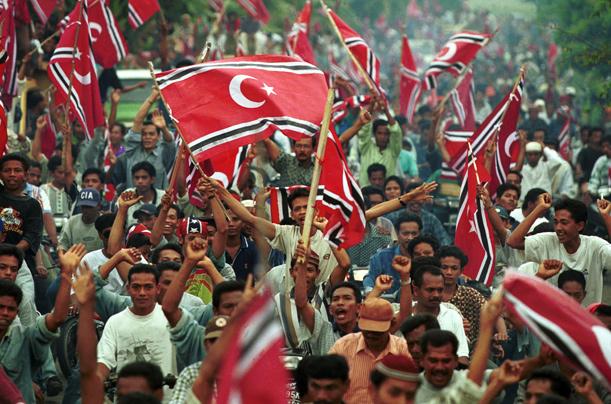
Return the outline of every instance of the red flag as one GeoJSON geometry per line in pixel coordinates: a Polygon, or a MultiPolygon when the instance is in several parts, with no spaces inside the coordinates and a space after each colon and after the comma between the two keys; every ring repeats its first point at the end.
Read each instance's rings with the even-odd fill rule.
{"type": "Polygon", "coordinates": [[[264,24],[267,24],[269,22],[270,16],[268,11],[263,1],[264,0],[237,0],[238,4],[242,6],[251,17],[256,20],[260,21],[264,24]]]}
{"type": "Polygon", "coordinates": [[[356,96],[351,96],[344,100],[340,100],[334,103],[332,110],[332,122],[337,123],[344,119],[348,114],[350,109],[358,108],[366,106],[370,104],[372,97],[369,95],[360,95],[356,96]]]}
{"type": "Polygon", "coordinates": [[[324,74],[314,66],[288,56],[268,55],[237,58],[189,66],[160,73],[156,75],[163,96],[169,108],[172,118],[181,131],[198,161],[235,149],[240,146],[261,140],[271,135],[277,130],[294,139],[313,136],[318,132],[324,109],[327,90],[324,74]],[[307,89],[297,95],[294,89],[307,89]]]}
{"type": "Polygon", "coordinates": [[[51,158],[55,150],[57,135],[57,131],[49,113],[45,114],[46,125],[41,135],[41,151],[47,158],[51,158]]]}
{"type": "Polygon", "coordinates": [[[284,334],[281,326],[276,318],[275,307],[270,291],[266,289],[262,294],[256,296],[250,303],[223,358],[223,362],[220,369],[217,386],[218,390],[217,403],[252,403],[285,404],[288,378],[284,365],[280,358],[281,352],[284,345],[284,334]],[[262,382],[262,375],[272,383],[262,382]]]}
{"type": "Polygon", "coordinates": [[[559,153],[565,160],[570,162],[571,158],[570,157],[571,153],[570,146],[570,136],[569,132],[571,123],[571,115],[569,107],[565,105],[562,105],[557,112],[558,117],[564,117],[564,122],[558,135],[559,141],[559,153]]]}
{"type": "Polygon", "coordinates": [[[89,138],[93,137],[94,128],[103,126],[105,122],[96,73],[94,58],[90,46],[88,27],[88,17],[86,4],[82,3],[71,12],[68,25],[61,37],[51,58],[48,69],[49,77],[57,89],[56,96],[56,103],[63,104],[67,101],[71,81],[72,85],[70,95],[70,110],[80,122],[89,138]]]}
{"type": "Polygon", "coordinates": [[[128,0],[128,21],[130,25],[133,29],[136,29],[142,25],[148,20],[156,13],[160,11],[160,6],[157,0],[128,0]]]}
{"type": "Polygon", "coordinates": [[[57,5],[57,0],[30,0],[33,8],[41,22],[45,24],[57,5]]]}
{"type": "Polygon", "coordinates": [[[212,7],[215,12],[221,12],[224,8],[224,0],[208,0],[209,5],[212,7]]]}
{"type": "Polygon", "coordinates": [[[505,276],[503,283],[505,305],[510,311],[524,322],[530,331],[534,333],[540,340],[551,348],[563,361],[588,373],[596,380],[604,385],[608,390],[611,386],[611,333],[602,322],[559,289],[536,277],[530,276],[513,271],[509,271],[505,276]]]}
{"type": "Polygon", "coordinates": [[[308,37],[312,6],[310,0],[307,0],[302,10],[293,25],[290,32],[287,37],[287,53],[292,56],[296,55],[300,57],[305,61],[312,64],[316,64],[313,50],[308,37]]]}
{"type": "Polygon", "coordinates": [[[418,75],[416,64],[412,55],[407,36],[403,36],[402,43],[402,50],[400,76],[400,114],[406,117],[408,122],[412,123],[417,104],[421,93],[421,81],[418,75]]]}
{"type": "Polygon", "coordinates": [[[92,4],[89,8],[89,28],[94,56],[96,62],[106,68],[111,68],[124,58],[128,52],[127,44],[122,34],[118,23],[109,7],[102,1],[91,1],[87,4],[92,4]]]}
{"type": "Polygon", "coordinates": [[[456,227],[455,244],[463,250],[468,258],[468,263],[464,269],[464,274],[471,279],[490,285],[494,276],[495,253],[495,246],[491,223],[484,208],[483,203],[477,194],[477,185],[488,180],[489,176],[482,164],[468,150],[468,167],[463,179],[460,194],[460,207],[456,227]]]}
{"type": "Polygon", "coordinates": [[[380,62],[372,50],[358,33],[350,28],[345,22],[330,9],[327,9],[328,14],[332,19],[337,27],[346,46],[372,81],[379,91],[380,80],[380,62]]]}
{"type": "Polygon", "coordinates": [[[7,109],[11,109],[13,97],[17,95],[17,71],[16,67],[17,53],[17,40],[15,28],[15,23],[16,13],[14,1],[5,2],[0,0],[0,21],[3,21],[0,42],[0,52],[5,54],[1,57],[4,61],[0,66],[0,79],[2,82],[1,92],[2,96],[2,100],[7,109]]]}
{"type": "Polygon", "coordinates": [[[5,106],[0,99],[0,157],[6,153],[7,142],[8,138],[7,131],[7,116],[5,106]]]}
{"type": "MultiPolygon", "coordinates": [[[[300,188],[309,189],[309,187],[304,185],[293,185],[295,186],[283,187],[272,187],[269,189],[270,193],[269,202],[270,200],[270,220],[272,223],[279,224],[285,219],[290,217],[290,207],[288,201],[290,194],[295,190],[300,188]]],[[[320,208],[320,202],[323,198],[323,187],[319,186],[317,194],[317,208],[320,208]]]]}
{"type": "Polygon", "coordinates": [[[240,57],[247,56],[248,54],[247,50],[244,47],[240,41],[238,41],[240,40],[236,41],[236,57],[240,57]]]}
{"type": "Polygon", "coordinates": [[[550,43],[548,50],[547,57],[547,68],[549,77],[552,82],[556,80],[557,74],[556,62],[558,55],[558,46],[554,43],[550,43]]]}
{"type": "Polygon", "coordinates": [[[456,116],[463,130],[470,131],[475,131],[475,109],[474,98],[475,90],[473,76],[473,72],[470,68],[469,70],[455,89],[451,93],[450,98],[456,116]]]}
{"type": "Polygon", "coordinates": [[[437,83],[437,77],[446,70],[455,77],[459,76],[475,57],[480,49],[486,44],[491,35],[482,33],[470,32],[466,31],[453,35],[433,60],[425,72],[425,76],[424,81],[426,89],[432,89],[436,87],[437,83]]]}

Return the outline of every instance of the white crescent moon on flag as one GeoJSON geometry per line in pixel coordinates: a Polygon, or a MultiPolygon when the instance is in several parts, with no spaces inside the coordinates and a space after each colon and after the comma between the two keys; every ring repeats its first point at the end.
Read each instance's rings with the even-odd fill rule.
{"type": "Polygon", "coordinates": [[[84,85],[86,85],[86,86],[91,84],[91,73],[89,72],[85,75],[84,76],[80,74],[75,70],[74,71],[74,75],[79,82],[84,85]]]}
{"type": "Polygon", "coordinates": [[[98,39],[102,32],[102,26],[99,24],[95,22],[89,22],[89,24],[91,36],[92,43],[95,43],[98,39]],[[95,31],[97,34],[93,35],[95,31]]]}
{"type": "Polygon", "coordinates": [[[229,93],[234,102],[243,107],[246,108],[252,109],[261,107],[266,101],[255,102],[249,99],[243,94],[241,90],[241,83],[247,79],[251,79],[256,80],[254,77],[246,75],[237,75],[233,77],[229,85],[229,93]]]}
{"type": "Polygon", "coordinates": [[[442,49],[437,57],[437,59],[441,61],[445,61],[451,58],[456,54],[457,48],[456,44],[453,42],[448,42],[442,49]],[[444,49],[448,49],[447,50],[443,55],[442,53],[444,49]]]}
{"type": "Polygon", "coordinates": [[[518,133],[514,131],[512,134],[510,134],[504,146],[504,151],[506,156],[511,157],[511,147],[515,141],[518,141],[518,133]]]}

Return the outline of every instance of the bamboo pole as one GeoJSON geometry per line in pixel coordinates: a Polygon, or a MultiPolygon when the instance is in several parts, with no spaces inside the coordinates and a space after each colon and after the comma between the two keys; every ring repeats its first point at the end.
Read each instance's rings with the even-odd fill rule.
{"type": "Polygon", "coordinates": [[[205,45],[202,49],[199,56],[198,55],[197,63],[204,63],[208,61],[210,57],[211,49],[211,43],[207,41],[205,45]]]}
{"type": "Polygon", "coordinates": [[[331,114],[334,98],[334,92],[333,88],[329,88],[327,96],[317,149],[315,161],[309,193],[307,209],[301,239],[306,249],[309,248],[310,236],[314,214],[314,207],[316,200],[319,182],[322,168],[321,164],[324,159],[330,122],[331,114]]]}

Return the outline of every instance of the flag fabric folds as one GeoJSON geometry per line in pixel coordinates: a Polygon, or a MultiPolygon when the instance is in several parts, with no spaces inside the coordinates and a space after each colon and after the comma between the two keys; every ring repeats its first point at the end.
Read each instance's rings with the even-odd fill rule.
{"type": "Polygon", "coordinates": [[[71,12],[69,22],[57,45],[49,63],[48,72],[50,79],[57,88],[55,103],[64,104],[70,98],[70,109],[82,125],[88,137],[92,139],[94,128],[104,125],[105,122],[95,67],[95,63],[90,44],[89,33],[87,27],[89,26],[87,5],[83,3],[71,12]]]}
{"type": "Polygon", "coordinates": [[[332,109],[332,122],[336,124],[345,118],[348,114],[350,109],[358,108],[370,105],[372,98],[370,95],[356,95],[347,98],[343,100],[340,100],[334,103],[332,109]]]}
{"type": "Polygon", "coordinates": [[[450,98],[456,118],[457,118],[462,129],[468,131],[475,131],[475,102],[474,104],[475,90],[473,76],[473,72],[470,68],[461,81],[451,93],[450,98]]]}
{"type": "Polygon", "coordinates": [[[17,95],[17,71],[16,67],[17,53],[17,40],[15,26],[15,4],[11,1],[5,2],[0,0],[0,21],[3,21],[0,42],[0,53],[4,61],[0,65],[0,75],[2,100],[6,108],[10,110],[12,103],[12,98],[17,95]]]}
{"type": "Polygon", "coordinates": [[[36,13],[42,24],[45,24],[55,8],[57,4],[57,0],[30,0],[33,9],[36,13]]]}
{"type": "Polygon", "coordinates": [[[102,1],[91,1],[87,4],[91,4],[89,7],[89,28],[94,56],[96,62],[105,68],[111,68],[122,60],[128,54],[128,47],[117,21],[109,7],[102,1]]]}
{"type": "Polygon", "coordinates": [[[323,115],[327,86],[323,72],[312,65],[288,56],[268,55],[237,58],[189,66],[156,74],[161,93],[169,109],[170,114],[198,161],[235,149],[240,146],[258,141],[272,135],[277,129],[295,140],[313,136],[318,132],[323,115]],[[308,89],[296,96],[295,88],[308,89]]]}
{"type": "MultiPolygon", "coordinates": [[[[272,223],[279,224],[285,219],[290,217],[290,207],[288,201],[290,195],[294,190],[302,188],[309,190],[309,187],[304,185],[293,185],[295,186],[283,187],[272,187],[269,189],[270,195],[269,199],[270,203],[270,220],[272,223]]],[[[319,185],[317,193],[317,206],[320,205],[318,201],[322,201],[324,187],[320,186],[319,185]]]]}
{"type": "Polygon", "coordinates": [[[417,71],[417,67],[410,48],[407,36],[403,36],[402,43],[402,50],[400,74],[400,115],[405,116],[409,123],[413,123],[413,119],[421,92],[421,81],[417,71]]]}
{"type": "Polygon", "coordinates": [[[269,22],[270,16],[268,11],[263,1],[264,0],[237,0],[237,3],[254,19],[260,21],[264,24],[266,24],[269,22]]]}
{"type": "Polygon", "coordinates": [[[291,56],[297,55],[304,60],[304,61],[315,65],[316,63],[313,50],[309,40],[309,30],[312,6],[310,0],[307,0],[304,6],[293,25],[287,37],[287,45],[286,43],[287,53],[291,56]]]}
{"type": "Polygon", "coordinates": [[[503,284],[505,307],[524,322],[527,328],[554,351],[562,360],[586,372],[608,389],[611,387],[611,333],[604,324],[562,291],[539,278],[513,271],[508,271],[505,276],[503,284]]]}
{"type": "Polygon", "coordinates": [[[437,77],[442,73],[446,71],[456,77],[460,75],[469,64],[476,56],[478,52],[487,42],[491,35],[481,33],[465,31],[452,36],[433,60],[425,72],[424,83],[427,90],[436,88],[437,84],[437,77]]]}
{"type": "Polygon", "coordinates": [[[1,100],[0,101],[0,156],[5,155],[8,139],[8,135],[7,131],[8,127],[7,116],[7,112],[1,100]]]}
{"type": "Polygon", "coordinates": [[[161,10],[158,0],[128,0],[128,21],[130,25],[133,29],[137,29],[152,17],[153,15],[161,10]]]}
{"type": "Polygon", "coordinates": [[[488,180],[489,176],[484,167],[468,149],[468,166],[462,182],[460,193],[460,206],[456,225],[455,244],[464,251],[468,258],[468,262],[464,269],[464,274],[468,277],[489,286],[493,281],[495,258],[495,246],[492,227],[482,202],[478,195],[477,185],[488,180]]]}

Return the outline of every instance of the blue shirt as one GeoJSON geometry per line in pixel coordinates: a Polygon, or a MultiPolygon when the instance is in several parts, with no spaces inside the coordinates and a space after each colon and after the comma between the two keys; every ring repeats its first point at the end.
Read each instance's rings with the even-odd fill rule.
{"type": "Polygon", "coordinates": [[[391,289],[386,293],[394,293],[400,289],[400,278],[399,273],[392,268],[392,262],[395,256],[401,255],[400,246],[398,245],[393,247],[382,249],[370,258],[369,273],[364,277],[363,284],[367,293],[375,287],[375,281],[379,275],[389,275],[393,277],[393,283],[391,289]]]}
{"type": "Polygon", "coordinates": [[[225,253],[225,261],[233,267],[237,281],[238,280],[246,281],[248,274],[254,274],[254,269],[258,262],[258,251],[253,240],[248,240],[244,235],[240,235],[241,244],[233,260],[228,252],[225,253]]]}

